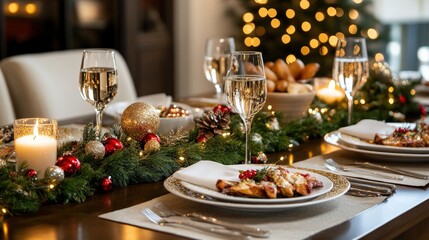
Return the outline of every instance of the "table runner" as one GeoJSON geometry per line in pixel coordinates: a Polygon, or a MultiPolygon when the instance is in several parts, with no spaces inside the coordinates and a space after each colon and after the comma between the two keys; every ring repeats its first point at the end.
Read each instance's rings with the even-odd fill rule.
{"type": "MultiPolygon", "coordinates": [[[[369,161],[369,159],[364,155],[344,150],[338,150],[331,153],[321,155],[302,161],[293,164],[294,166],[321,170],[328,171],[324,164],[325,164],[325,159],[332,158],[337,162],[348,167],[354,167],[346,164],[353,164],[354,161],[361,161],[359,162],[369,161]]],[[[404,176],[404,180],[399,180],[389,179],[377,177],[370,175],[365,175],[357,173],[349,172],[336,172],[336,174],[347,176],[363,178],[371,180],[374,180],[415,187],[423,187],[429,184],[429,180],[420,179],[404,176]]],[[[414,163],[392,162],[384,161],[386,162],[373,162],[379,164],[397,168],[423,174],[429,174],[429,163],[414,163]]]]}
{"type": "Polygon", "coordinates": [[[269,239],[304,239],[324,230],[337,225],[370,208],[378,204],[383,201],[386,197],[378,197],[362,198],[345,195],[331,201],[307,207],[303,207],[275,212],[250,212],[238,211],[212,206],[201,204],[180,198],[172,194],[168,194],[149,201],[127,208],[103,214],[98,217],[110,220],[123,223],[182,236],[197,239],[219,239],[219,236],[212,235],[208,233],[179,227],[165,226],[161,226],[151,223],[141,212],[142,208],[151,207],[157,202],[161,202],[180,213],[197,212],[231,222],[238,222],[271,230],[271,235],[269,239]]]}

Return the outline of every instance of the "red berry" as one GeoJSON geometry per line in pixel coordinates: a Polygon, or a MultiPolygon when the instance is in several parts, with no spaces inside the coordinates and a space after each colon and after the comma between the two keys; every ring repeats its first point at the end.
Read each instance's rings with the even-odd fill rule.
{"type": "Polygon", "coordinates": [[[219,104],[218,106],[217,104],[217,106],[213,108],[213,112],[216,113],[217,111],[221,111],[223,113],[230,113],[232,111],[230,107],[227,107],[229,106],[219,104]]]}
{"type": "Polygon", "coordinates": [[[201,135],[196,138],[196,142],[200,143],[203,142],[203,143],[208,141],[208,139],[205,135],[201,135]]]}

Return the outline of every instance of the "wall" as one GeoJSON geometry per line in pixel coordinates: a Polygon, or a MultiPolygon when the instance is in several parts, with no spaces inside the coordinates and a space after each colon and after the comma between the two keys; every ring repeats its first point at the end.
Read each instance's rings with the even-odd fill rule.
{"type": "Polygon", "coordinates": [[[180,98],[202,95],[210,93],[215,93],[214,86],[209,82],[205,78],[203,70],[204,47],[206,38],[213,37],[230,36],[236,28],[229,18],[226,16],[225,9],[226,4],[235,4],[237,0],[175,0],[175,8],[174,12],[175,20],[174,26],[175,32],[174,34],[175,42],[175,97],[180,98]]]}

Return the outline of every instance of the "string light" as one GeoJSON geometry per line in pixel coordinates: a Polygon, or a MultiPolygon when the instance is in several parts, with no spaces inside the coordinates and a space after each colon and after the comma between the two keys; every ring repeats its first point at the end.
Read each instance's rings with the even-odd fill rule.
{"type": "Polygon", "coordinates": [[[276,17],[277,15],[277,10],[273,8],[270,8],[268,11],[268,16],[272,18],[276,17]]]}
{"type": "Polygon", "coordinates": [[[359,16],[359,12],[357,10],[353,9],[352,8],[349,12],[349,18],[352,20],[356,20],[359,16]]]}
{"type": "Polygon", "coordinates": [[[37,9],[36,5],[33,3],[28,3],[27,5],[26,3],[25,10],[28,14],[32,15],[36,13],[37,9]]]}
{"type": "Polygon", "coordinates": [[[333,7],[328,7],[327,10],[327,14],[332,17],[336,15],[336,9],[333,7]]]}
{"type": "Polygon", "coordinates": [[[253,32],[254,28],[255,28],[255,24],[253,23],[247,23],[249,24],[245,24],[243,27],[243,33],[247,34],[247,35],[253,32]]]}
{"type": "Polygon", "coordinates": [[[287,34],[283,34],[281,39],[284,44],[288,44],[291,40],[291,37],[287,34]]]}
{"type": "Polygon", "coordinates": [[[254,3],[261,4],[265,4],[269,1],[267,0],[253,0],[256,2],[254,3]]]}
{"type": "Polygon", "coordinates": [[[327,55],[329,51],[327,47],[326,46],[322,46],[319,50],[319,54],[323,56],[327,55]]]}
{"type": "Polygon", "coordinates": [[[315,48],[317,48],[319,45],[319,41],[316,39],[311,39],[309,43],[310,47],[315,48]]]}
{"type": "Polygon", "coordinates": [[[293,35],[291,34],[295,33],[296,29],[295,30],[295,26],[291,25],[286,29],[286,31],[289,35],[293,35]]]}
{"type": "Polygon", "coordinates": [[[379,62],[384,61],[384,55],[381,53],[376,53],[374,57],[375,59],[375,61],[379,62]]]}
{"type": "Polygon", "coordinates": [[[311,29],[311,24],[309,22],[305,21],[301,24],[301,29],[306,32],[310,31],[311,29]]]}
{"type": "Polygon", "coordinates": [[[301,0],[300,3],[300,7],[304,10],[308,9],[310,6],[310,2],[309,4],[308,0],[301,0]]]}
{"type": "Polygon", "coordinates": [[[301,49],[301,54],[305,56],[306,54],[307,56],[310,52],[310,48],[306,46],[303,46],[301,49]]]}
{"type": "Polygon", "coordinates": [[[336,16],[338,17],[342,17],[344,14],[344,10],[341,8],[336,8],[336,16]]]}
{"type": "Polygon", "coordinates": [[[315,15],[315,19],[320,22],[324,20],[325,19],[325,15],[321,12],[317,12],[315,15]]]}
{"type": "Polygon", "coordinates": [[[379,35],[377,31],[373,28],[369,28],[367,32],[368,36],[370,39],[374,39],[378,38],[379,35]]]}
{"type": "Polygon", "coordinates": [[[264,7],[263,7],[259,9],[258,13],[260,17],[265,18],[268,14],[268,10],[264,7]]]}
{"type": "Polygon", "coordinates": [[[357,26],[355,24],[351,24],[348,29],[349,33],[352,34],[356,34],[358,29],[357,30],[357,26]]]}
{"type": "Polygon", "coordinates": [[[280,25],[280,21],[276,18],[275,18],[271,20],[271,24],[272,28],[278,28],[280,25]]]}
{"type": "Polygon", "coordinates": [[[322,43],[326,43],[328,40],[328,35],[325,33],[320,33],[319,36],[319,41],[322,43]]]}
{"type": "Polygon", "coordinates": [[[290,54],[286,57],[286,61],[288,64],[293,62],[297,60],[295,59],[297,59],[295,55],[291,54],[290,54]]]}
{"type": "Polygon", "coordinates": [[[248,12],[244,14],[243,17],[243,21],[247,23],[249,23],[253,21],[254,19],[254,15],[252,13],[248,12]]]}
{"type": "Polygon", "coordinates": [[[290,19],[294,18],[295,14],[295,11],[292,9],[287,9],[285,15],[286,13],[286,17],[290,19]]]}
{"type": "Polygon", "coordinates": [[[260,36],[264,35],[266,31],[264,27],[262,26],[260,26],[255,29],[255,33],[259,36],[260,36]]]}
{"type": "Polygon", "coordinates": [[[329,44],[334,47],[335,45],[336,47],[336,45],[338,41],[338,40],[337,36],[330,36],[329,39],[329,44]]]}
{"type": "Polygon", "coordinates": [[[7,5],[7,10],[10,12],[8,13],[15,14],[19,11],[19,4],[15,2],[12,2],[7,5]]]}

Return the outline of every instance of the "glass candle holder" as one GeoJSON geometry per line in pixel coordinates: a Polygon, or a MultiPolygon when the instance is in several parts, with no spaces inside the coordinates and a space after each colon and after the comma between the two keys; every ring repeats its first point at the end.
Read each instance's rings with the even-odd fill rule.
{"type": "Polygon", "coordinates": [[[39,179],[43,179],[46,168],[55,165],[57,157],[57,147],[58,125],[56,120],[41,118],[27,118],[23,119],[18,119],[14,121],[14,141],[16,156],[16,166],[18,171],[24,162],[26,163],[28,168],[37,171],[39,179]]]}

